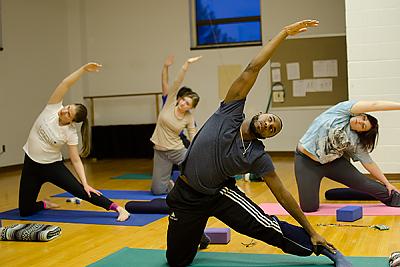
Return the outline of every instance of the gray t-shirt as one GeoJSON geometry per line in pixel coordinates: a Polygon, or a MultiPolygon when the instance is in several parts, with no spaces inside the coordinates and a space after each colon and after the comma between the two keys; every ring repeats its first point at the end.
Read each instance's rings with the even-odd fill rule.
{"type": "MultiPolygon", "coordinates": [[[[250,146],[243,156],[244,150],[240,135],[240,127],[244,119],[243,109],[244,109],[245,100],[239,100],[226,103],[222,102],[219,109],[211,116],[196,135],[188,150],[184,164],[184,174],[188,179],[190,185],[197,191],[206,194],[214,194],[218,192],[229,178],[237,174],[252,173],[258,176],[263,176],[275,169],[270,156],[265,152],[263,143],[259,140],[253,140],[250,146]]],[[[251,142],[245,142],[246,149],[251,142]]]]}

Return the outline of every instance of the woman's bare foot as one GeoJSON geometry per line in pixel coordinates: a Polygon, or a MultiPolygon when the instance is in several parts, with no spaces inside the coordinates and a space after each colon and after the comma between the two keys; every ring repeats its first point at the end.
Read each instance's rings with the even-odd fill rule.
{"type": "Polygon", "coordinates": [[[125,221],[130,217],[130,213],[123,208],[124,207],[119,206],[117,207],[117,211],[119,214],[117,220],[118,221],[125,221]]]}
{"type": "Polygon", "coordinates": [[[53,209],[60,208],[60,205],[57,204],[52,202],[48,199],[43,199],[45,200],[41,200],[45,203],[45,209],[53,209]]]}

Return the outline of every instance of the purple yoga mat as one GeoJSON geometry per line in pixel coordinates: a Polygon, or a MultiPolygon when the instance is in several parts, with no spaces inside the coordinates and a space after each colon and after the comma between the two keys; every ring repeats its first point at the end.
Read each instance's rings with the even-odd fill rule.
{"type": "MultiPolygon", "coordinates": [[[[343,207],[347,206],[352,205],[362,206],[363,210],[363,216],[388,216],[393,215],[400,216],[400,207],[389,207],[383,204],[369,204],[349,203],[347,204],[320,204],[319,210],[315,212],[305,212],[306,215],[315,216],[336,216],[336,210],[343,207]]],[[[259,205],[263,210],[266,214],[275,215],[289,215],[287,211],[278,203],[263,203],[259,205]]]]}

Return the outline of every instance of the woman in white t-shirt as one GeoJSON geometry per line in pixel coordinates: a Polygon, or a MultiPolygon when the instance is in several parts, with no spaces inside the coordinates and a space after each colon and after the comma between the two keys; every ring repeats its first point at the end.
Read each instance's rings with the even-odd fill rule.
{"type": "Polygon", "coordinates": [[[81,160],[78,147],[78,136],[76,127],[76,123],[82,122],[81,130],[82,138],[82,147],[81,156],[86,157],[89,153],[89,140],[87,114],[87,110],[85,106],[81,104],[75,104],[63,106],[62,101],[65,94],[74,83],[86,72],[98,72],[102,65],[95,63],[88,63],[77,70],[64,79],[57,87],[51,96],[46,106],[35,122],[31,130],[27,141],[23,148],[25,152],[24,166],[21,175],[19,195],[19,210],[21,216],[29,216],[41,210],[46,209],[57,208],[58,205],[47,200],[37,201],[37,198],[42,185],[46,182],[49,182],[84,200],[108,210],[113,210],[118,212],[118,221],[124,221],[128,219],[130,215],[124,208],[111,201],[87,183],[84,167],[81,160]],[[68,145],[69,156],[73,167],[78,176],[80,181],[72,174],[64,164],[62,158],[61,149],[64,144],[68,145]]]}

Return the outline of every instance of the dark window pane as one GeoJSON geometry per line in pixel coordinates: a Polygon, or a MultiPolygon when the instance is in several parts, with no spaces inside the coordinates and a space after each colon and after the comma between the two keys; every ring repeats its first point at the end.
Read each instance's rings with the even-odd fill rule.
{"type": "Polygon", "coordinates": [[[260,0],[196,0],[196,20],[208,20],[226,18],[242,17],[255,16],[260,16],[260,0]]]}
{"type": "Polygon", "coordinates": [[[237,23],[221,24],[209,26],[202,26],[198,27],[197,32],[197,37],[198,45],[214,44],[225,43],[248,42],[261,41],[261,37],[260,22],[240,22],[242,23],[237,23]]]}

